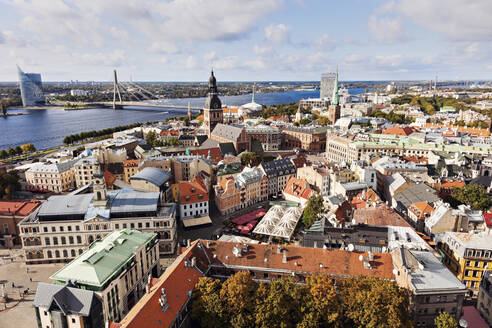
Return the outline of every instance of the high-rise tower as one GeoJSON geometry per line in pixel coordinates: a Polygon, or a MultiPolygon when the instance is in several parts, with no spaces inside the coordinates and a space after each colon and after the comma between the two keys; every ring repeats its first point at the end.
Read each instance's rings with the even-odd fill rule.
{"type": "Polygon", "coordinates": [[[324,73],[321,75],[320,88],[320,98],[329,98],[332,96],[333,92],[334,84],[336,76],[336,73],[330,72],[328,73],[324,73]]]}
{"type": "Polygon", "coordinates": [[[209,91],[205,103],[203,111],[204,113],[204,122],[208,137],[210,137],[213,130],[217,124],[223,122],[223,113],[221,101],[218,96],[218,92],[216,80],[212,69],[211,74],[209,81],[209,91]]]}
{"type": "Polygon", "coordinates": [[[337,71],[335,75],[335,78],[333,87],[333,91],[331,100],[331,104],[328,109],[328,117],[331,123],[332,124],[336,124],[335,123],[340,117],[341,107],[340,109],[339,103],[338,82],[338,68],[337,71]]]}
{"type": "Polygon", "coordinates": [[[24,107],[29,106],[37,106],[45,104],[45,98],[42,89],[42,83],[40,74],[28,73],[24,73],[17,65],[21,95],[22,101],[24,107]]]}

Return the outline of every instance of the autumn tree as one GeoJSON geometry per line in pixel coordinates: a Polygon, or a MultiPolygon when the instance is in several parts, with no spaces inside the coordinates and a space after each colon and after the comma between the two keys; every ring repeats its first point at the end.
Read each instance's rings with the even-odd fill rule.
{"type": "Polygon", "coordinates": [[[272,280],[270,284],[261,284],[258,288],[256,298],[255,327],[264,328],[292,328],[296,327],[296,323],[301,321],[301,312],[302,296],[306,287],[296,284],[292,278],[281,278],[272,280]]]}
{"type": "Polygon", "coordinates": [[[457,322],[456,321],[449,313],[445,312],[441,312],[435,319],[434,323],[436,327],[437,328],[457,328],[459,327],[457,322]]]}
{"type": "Polygon", "coordinates": [[[257,153],[251,152],[245,152],[241,154],[240,158],[243,165],[257,166],[258,165],[261,163],[261,158],[257,153]]]}
{"type": "Polygon", "coordinates": [[[36,150],[35,146],[31,143],[27,144],[25,144],[21,146],[22,151],[23,153],[27,153],[36,151],[36,150]]]}
{"type": "Polygon", "coordinates": [[[340,282],[340,290],[339,295],[342,301],[342,305],[345,318],[344,326],[362,328],[409,328],[413,326],[409,313],[409,303],[410,295],[408,290],[401,288],[393,282],[375,277],[359,277],[357,278],[345,279],[340,282]]]}
{"type": "Polygon", "coordinates": [[[220,296],[221,282],[217,280],[207,277],[205,277],[200,279],[195,288],[192,301],[191,317],[194,322],[198,323],[200,327],[205,328],[224,328],[229,327],[228,323],[228,319],[225,315],[223,303],[220,296]]]}
{"type": "Polygon", "coordinates": [[[322,215],[324,212],[324,208],[323,199],[321,195],[314,194],[310,197],[304,210],[302,221],[306,228],[310,228],[312,224],[316,221],[321,219],[322,215]]]}
{"type": "Polygon", "coordinates": [[[453,189],[451,193],[451,197],[461,204],[469,205],[472,210],[480,210],[485,211],[489,209],[491,202],[487,192],[482,186],[475,184],[466,184],[461,188],[457,188],[453,189]]]}
{"type": "Polygon", "coordinates": [[[14,171],[12,172],[7,172],[9,173],[1,172],[0,173],[0,199],[12,199],[16,191],[20,190],[20,187],[19,178],[16,172],[14,171]]]}
{"type": "Polygon", "coordinates": [[[220,291],[220,296],[223,303],[225,312],[230,319],[229,320],[231,327],[238,328],[243,328],[254,327],[254,321],[255,303],[254,298],[258,283],[254,282],[249,272],[243,271],[244,272],[239,272],[232,276],[224,282],[220,291]]]}

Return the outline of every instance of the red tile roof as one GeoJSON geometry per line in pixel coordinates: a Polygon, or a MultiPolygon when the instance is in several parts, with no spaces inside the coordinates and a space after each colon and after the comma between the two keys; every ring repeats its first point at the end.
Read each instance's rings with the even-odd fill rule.
{"type": "Polygon", "coordinates": [[[487,226],[492,228],[492,213],[485,213],[483,214],[484,220],[487,226]]]}
{"type": "Polygon", "coordinates": [[[352,199],[350,205],[354,208],[365,208],[372,203],[377,203],[381,202],[381,200],[378,194],[371,188],[364,192],[360,193],[352,199]]]}
{"type": "Polygon", "coordinates": [[[183,181],[179,182],[179,200],[180,204],[187,204],[199,202],[209,201],[209,196],[204,183],[202,179],[196,176],[192,181],[183,181]]]}
{"type": "Polygon", "coordinates": [[[407,136],[416,131],[415,130],[415,129],[411,127],[407,126],[402,127],[400,126],[395,126],[391,128],[389,128],[384,130],[382,134],[387,135],[392,135],[407,136]]]}
{"type": "Polygon", "coordinates": [[[116,327],[127,328],[143,328],[170,327],[173,322],[185,304],[189,297],[188,293],[192,291],[202,276],[200,272],[186,264],[195,250],[196,241],[190,248],[186,249],[166,271],[162,275],[158,280],[153,283],[149,293],[145,294],[116,327]],[[164,288],[166,293],[169,306],[167,310],[163,312],[159,303],[162,288],[164,288]]]}
{"type": "Polygon", "coordinates": [[[237,257],[232,253],[233,249],[236,245],[243,246],[233,242],[226,242],[210,241],[209,248],[203,247],[207,252],[212,263],[219,265],[236,266],[246,268],[258,268],[261,272],[262,268],[273,270],[288,270],[303,274],[323,273],[338,277],[361,276],[374,276],[387,279],[394,279],[392,259],[390,253],[375,253],[375,259],[371,264],[373,269],[365,269],[362,262],[359,258],[360,255],[367,256],[367,253],[361,252],[353,252],[342,250],[327,250],[320,248],[313,248],[290,245],[282,246],[282,250],[286,250],[287,262],[283,263],[282,259],[284,254],[277,254],[277,245],[249,244],[247,252],[243,253],[241,257],[237,257]]]}
{"type": "Polygon", "coordinates": [[[138,167],[139,163],[142,160],[134,159],[128,159],[124,161],[123,166],[126,167],[138,167]]]}
{"type": "Polygon", "coordinates": [[[396,226],[411,227],[411,225],[404,220],[399,214],[384,204],[382,204],[376,207],[364,208],[356,209],[354,212],[353,219],[357,223],[361,223],[376,226],[396,226]]]}
{"type": "Polygon", "coordinates": [[[288,181],[283,191],[283,192],[296,197],[300,198],[309,199],[310,195],[312,194],[312,190],[310,189],[309,185],[305,180],[296,178],[297,177],[291,176],[288,181]]]}
{"type": "Polygon", "coordinates": [[[180,134],[181,133],[177,130],[171,129],[172,130],[167,130],[161,131],[160,135],[163,136],[179,136],[180,134]]]}
{"type": "Polygon", "coordinates": [[[211,157],[212,163],[216,164],[222,160],[223,160],[223,158],[219,148],[217,147],[215,148],[200,149],[190,150],[191,155],[199,155],[205,157],[203,158],[208,158],[209,151],[211,157]]]}
{"type": "Polygon", "coordinates": [[[40,205],[39,201],[32,200],[30,201],[0,201],[0,215],[7,215],[26,216],[34,210],[40,205]]]}

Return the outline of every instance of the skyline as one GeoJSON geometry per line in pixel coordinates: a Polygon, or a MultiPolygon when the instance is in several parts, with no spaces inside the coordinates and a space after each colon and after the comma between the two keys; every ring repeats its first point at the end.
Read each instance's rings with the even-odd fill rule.
{"type": "Polygon", "coordinates": [[[219,81],[319,81],[321,73],[335,70],[338,64],[341,81],[390,80],[429,80],[438,75],[439,80],[489,80],[492,61],[487,54],[491,49],[489,28],[492,24],[485,18],[492,10],[492,3],[485,0],[466,1],[380,0],[370,2],[357,0],[340,3],[322,1],[282,0],[220,1],[185,0],[163,1],[156,0],[119,2],[115,0],[104,1],[90,0],[82,2],[55,0],[0,0],[0,60],[5,64],[0,67],[0,81],[16,81],[16,63],[27,72],[41,73],[44,81],[110,81],[113,68],[118,70],[121,79],[139,81],[204,81],[213,67],[219,81]]]}

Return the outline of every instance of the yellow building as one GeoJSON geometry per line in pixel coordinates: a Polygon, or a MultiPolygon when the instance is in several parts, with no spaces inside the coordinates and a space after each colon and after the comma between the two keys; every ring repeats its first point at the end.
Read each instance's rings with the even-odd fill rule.
{"type": "Polygon", "coordinates": [[[443,263],[450,269],[461,282],[465,284],[470,291],[470,296],[476,297],[484,270],[492,268],[492,239],[492,235],[486,234],[485,232],[477,233],[444,232],[437,235],[436,239],[440,244],[440,249],[444,255],[443,263]]]}

